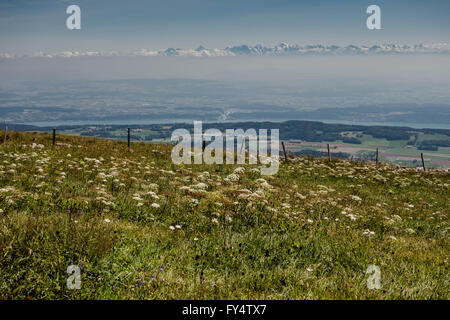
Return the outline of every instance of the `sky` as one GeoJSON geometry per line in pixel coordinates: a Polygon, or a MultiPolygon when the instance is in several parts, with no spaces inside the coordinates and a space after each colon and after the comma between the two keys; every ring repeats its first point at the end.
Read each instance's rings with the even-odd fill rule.
{"type": "Polygon", "coordinates": [[[162,1],[146,0],[117,1],[113,0],[86,0],[82,1],[62,0],[0,0],[0,53],[27,54],[38,52],[83,51],[107,51],[130,52],[141,49],[192,48],[202,45],[208,48],[223,48],[228,45],[253,44],[273,45],[282,42],[305,44],[367,45],[389,43],[406,44],[450,42],[450,1],[435,0],[421,1],[414,0],[376,1],[296,0],[166,0],[162,1]],[[81,30],[67,30],[66,25],[66,7],[75,3],[81,7],[81,30]],[[381,7],[381,30],[367,30],[366,25],[366,9],[371,3],[381,7]]]}

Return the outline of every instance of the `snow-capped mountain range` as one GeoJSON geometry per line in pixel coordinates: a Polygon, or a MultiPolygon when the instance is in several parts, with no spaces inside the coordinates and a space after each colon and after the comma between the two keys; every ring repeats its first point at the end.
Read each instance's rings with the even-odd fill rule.
{"type": "Polygon", "coordinates": [[[282,42],[278,45],[270,46],[257,45],[251,46],[247,45],[233,46],[228,46],[222,49],[208,49],[202,46],[195,49],[189,49],[171,48],[160,50],[151,50],[143,49],[129,53],[88,51],[83,52],[75,51],[69,51],[54,53],[50,53],[40,52],[32,54],[21,55],[4,53],[0,53],[0,58],[12,58],[35,57],[53,58],[56,57],[67,58],[89,56],[181,56],[204,57],[229,56],[260,56],[269,55],[276,56],[299,55],[337,55],[354,54],[359,55],[382,54],[450,54],[450,44],[446,43],[406,45],[392,44],[387,44],[367,46],[349,45],[345,46],[331,45],[301,45],[282,42]]]}

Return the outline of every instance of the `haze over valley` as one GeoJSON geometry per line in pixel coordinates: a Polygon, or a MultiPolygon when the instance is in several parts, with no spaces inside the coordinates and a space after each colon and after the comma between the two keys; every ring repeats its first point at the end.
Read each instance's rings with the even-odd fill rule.
{"type": "Polygon", "coordinates": [[[96,57],[0,59],[0,120],[9,123],[25,123],[42,125],[80,123],[114,123],[127,124],[193,120],[214,121],[280,121],[301,119],[348,123],[402,125],[447,128],[450,121],[450,60],[448,55],[419,55],[393,55],[371,56],[351,55],[329,56],[268,56],[210,57],[96,57]]]}

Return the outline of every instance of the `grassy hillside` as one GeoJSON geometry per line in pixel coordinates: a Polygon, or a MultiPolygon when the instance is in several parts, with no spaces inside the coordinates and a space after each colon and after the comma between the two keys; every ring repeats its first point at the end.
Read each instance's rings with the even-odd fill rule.
{"type": "Polygon", "coordinates": [[[261,176],[255,166],[209,165],[176,166],[171,162],[169,146],[133,143],[130,151],[124,142],[91,138],[58,136],[58,145],[52,149],[50,135],[42,133],[12,133],[6,145],[0,145],[0,298],[39,299],[334,299],[449,299],[449,193],[450,174],[443,172],[420,172],[381,164],[378,169],[372,164],[335,160],[329,163],[319,159],[297,158],[282,164],[276,176],[261,176]],[[70,290],[66,287],[67,267],[73,264],[81,266],[81,290],[70,290]],[[381,290],[367,289],[367,268],[373,264],[379,266],[381,273],[381,290]]]}

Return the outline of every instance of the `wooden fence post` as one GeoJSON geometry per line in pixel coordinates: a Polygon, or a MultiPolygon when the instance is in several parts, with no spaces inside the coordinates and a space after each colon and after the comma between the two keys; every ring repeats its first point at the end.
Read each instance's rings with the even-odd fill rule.
{"type": "Polygon", "coordinates": [[[206,147],[206,141],[204,140],[202,140],[202,149],[203,153],[206,147]]]}
{"type": "Polygon", "coordinates": [[[328,161],[331,161],[330,147],[328,143],[327,145],[328,157],[328,161]]]}
{"type": "Polygon", "coordinates": [[[128,148],[130,148],[130,128],[128,128],[128,135],[127,139],[128,143],[128,148]]]}
{"type": "Polygon", "coordinates": [[[53,129],[52,140],[52,145],[55,146],[56,140],[56,128],[53,129]]]}
{"type": "Polygon", "coordinates": [[[377,146],[376,151],[376,167],[378,167],[379,154],[379,150],[377,146]]]}
{"type": "Polygon", "coordinates": [[[421,157],[423,169],[423,171],[426,171],[424,160],[423,153],[421,153],[421,157]]]}
{"type": "Polygon", "coordinates": [[[7,138],[7,134],[8,128],[9,127],[5,126],[4,138],[3,143],[6,144],[7,138]]]}
{"type": "Polygon", "coordinates": [[[284,142],[282,140],[281,144],[282,142],[282,147],[284,155],[286,161],[288,161],[288,160],[285,148],[284,142]]]}

